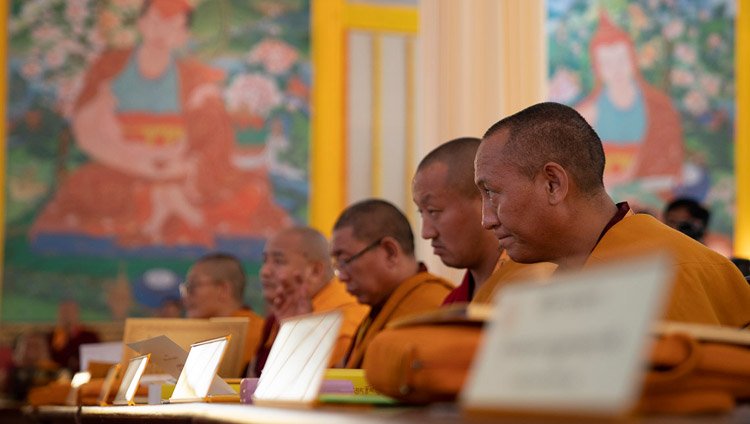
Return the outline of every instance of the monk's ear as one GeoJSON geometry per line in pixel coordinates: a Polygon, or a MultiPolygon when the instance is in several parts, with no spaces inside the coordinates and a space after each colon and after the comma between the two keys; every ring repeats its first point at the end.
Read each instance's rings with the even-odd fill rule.
{"type": "Polygon", "coordinates": [[[401,249],[399,244],[394,238],[390,237],[384,237],[381,243],[382,247],[384,248],[386,253],[386,257],[389,262],[393,261],[401,255],[401,249]]]}
{"type": "Polygon", "coordinates": [[[309,262],[310,276],[319,277],[323,276],[325,272],[325,265],[323,261],[313,261],[309,262]]]}
{"type": "Polygon", "coordinates": [[[570,181],[568,172],[560,165],[554,162],[549,162],[544,165],[541,176],[544,187],[545,193],[551,206],[561,203],[566,197],[568,193],[570,181]]]}

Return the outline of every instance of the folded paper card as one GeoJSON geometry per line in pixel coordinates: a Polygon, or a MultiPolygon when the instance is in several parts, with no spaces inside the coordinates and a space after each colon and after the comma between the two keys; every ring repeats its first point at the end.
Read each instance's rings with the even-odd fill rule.
{"type": "MultiPolygon", "coordinates": [[[[155,337],[127,344],[127,346],[140,354],[151,354],[150,361],[158,366],[166,373],[172,376],[175,380],[179,379],[188,357],[188,352],[178,345],[165,335],[155,337]]],[[[209,395],[232,395],[237,393],[220,377],[215,374],[209,395]]]]}

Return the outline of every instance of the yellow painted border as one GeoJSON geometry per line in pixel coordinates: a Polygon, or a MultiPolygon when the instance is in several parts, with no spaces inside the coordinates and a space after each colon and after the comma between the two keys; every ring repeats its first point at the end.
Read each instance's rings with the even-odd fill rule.
{"type": "Polygon", "coordinates": [[[390,31],[395,32],[416,34],[418,31],[418,13],[417,8],[393,6],[385,6],[357,3],[359,4],[347,4],[345,8],[344,19],[344,26],[348,28],[354,28],[364,30],[370,30],[378,32],[385,32],[390,31]]]}
{"type": "MultiPolygon", "coordinates": [[[[0,72],[0,143],[0,178],[0,187],[5,188],[0,196],[0,276],[3,275],[5,235],[4,236],[5,222],[5,191],[6,159],[5,155],[6,149],[6,126],[7,112],[6,108],[7,98],[7,86],[8,54],[7,50],[8,42],[8,17],[9,3],[4,2],[0,7],[0,41],[0,63],[2,63],[2,72],[0,72]]],[[[2,277],[0,277],[0,317],[2,312],[2,277]]]]}
{"type": "Polygon", "coordinates": [[[310,158],[311,173],[310,180],[311,189],[309,223],[325,234],[330,234],[334,222],[345,202],[346,184],[344,121],[344,61],[343,0],[312,1],[311,37],[313,70],[312,93],[311,147],[310,158]]]}
{"type": "MultiPolygon", "coordinates": [[[[390,32],[417,34],[419,27],[418,8],[375,5],[363,3],[350,4],[343,0],[312,1],[312,26],[311,30],[313,74],[310,166],[311,170],[310,184],[311,190],[309,224],[329,236],[336,218],[346,205],[347,179],[346,143],[345,132],[345,43],[347,31],[353,29],[371,31],[375,33],[390,32]]],[[[373,163],[373,181],[380,181],[380,166],[373,163]]]]}
{"type": "Polygon", "coordinates": [[[736,127],[735,156],[736,216],[735,220],[734,241],[735,256],[750,258],[750,0],[739,0],[736,24],[736,97],[737,106],[736,127]]]}

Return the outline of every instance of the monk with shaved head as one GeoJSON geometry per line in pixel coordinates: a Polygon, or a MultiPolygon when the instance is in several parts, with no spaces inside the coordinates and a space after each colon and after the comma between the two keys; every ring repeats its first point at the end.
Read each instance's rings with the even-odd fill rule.
{"type": "Polygon", "coordinates": [[[428,273],[426,267],[415,259],[413,234],[409,223],[403,213],[390,203],[380,199],[369,199],[350,205],[339,217],[334,226],[331,241],[331,250],[335,268],[339,279],[346,284],[347,290],[362,303],[371,306],[371,311],[358,330],[355,341],[346,363],[346,368],[360,368],[369,344],[390,322],[410,315],[437,309],[453,287],[446,280],[428,273]]]}
{"type": "Polygon", "coordinates": [[[627,252],[648,252],[657,248],[666,249],[672,254],[674,271],[673,291],[666,315],[668,320],[742,327],[750,324],[750,288],[739,271],[729,260],[692,239],[645,214],[634,214],[626,202],[615,204],[605,190],[602,177],[605,163],[605,158],[600,138],[582,116],[570,107],[555,103],[540,103],[496,123],[487,131],[477,152],[475,163],[475,181],[481,192],[483,204],[482,224],[491,230],[514,261],[525,263],[549,261],[565,270],[585,268],[617,259],[627,252]]]}
{"type": "Polygon", "coordinates": [[[519,264],[511,260],[500,246],[493,233],[483,228],[481,222],[482,201],[479,191],[474,183],[474,159],[481,140],[476,138],[459,138],[440,145],[425,156],[420,163],[412,182],[413,199],[418,208],[422,220],[421,235],[423,239],[429,239],[435,255],[439,256],[445,265],[466,270],[462,283],[449,294],[444,301],[444,305],[470,301],[489,302],[495,289],[505,282],[523,278],[543,277],[549,275],[554,269],[554,265],[547,263],[529,265],[519,264]]]}
{"type": "Polygon", "coordinates": [[[261,284],[269,315],[263,333],[262,341],[253,370],[257,376],[262,370],[279,328],[279,321],[291,317],[308,313],[329,311],[336,309],[343,313],[344,321],[330,362],[331,366],[342,364],[357,329],[368,311],[368,307],[359,303],[352,295],[348,294],[344,285],[335,279],[328,242],[320,232],[310,227],[298,226],[281,231],[268,240],[263,253],[263,264],[260,271],[261,284]]]}

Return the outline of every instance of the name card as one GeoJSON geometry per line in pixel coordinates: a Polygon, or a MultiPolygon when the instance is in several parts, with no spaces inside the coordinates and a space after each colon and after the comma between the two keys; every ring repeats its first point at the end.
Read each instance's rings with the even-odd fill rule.
{"type": "MultiPolygon", "coordinates": [[[[183,368],[176,383],[174,391],[169,402],[191,402],[208,400],[212,385],[215,379],[230,340],[231,335],[193,344],[189,352],[183,368]]],[[[232,390],[232,394],[239,400],[238,394],[232,390]]]]}
{"type": "Polygon", "coordinates": [[[253,396],[253,403],[262,406],[311,406],[318,396],[325,372],[339,334],[343,316],[340,311],[335,310],[328,312],[298,316],[282,321],[278,334],[275,340],[253,396]]]}
{"type": "Polygon", "coordinates": [[[495,302],[494,318],[486,329],[484,344],[479,349],[461,397],[463,407],[470,410],[530,413],[617,416],[628,412],[635,406],[641,383],[644,356],[651,324],[660,317],[672,274],[667,255],[659,253],[646,258],[636,259],[576,273],[561,274],[552,278],[548,284],[516,284],[508,286],[499,292],[495,302]]]}
{"type": "Polygon", "coordinates": [[[115,405],[135,405],[134,399],[141,379],[148,363],[150,355],[143,355],[131,359],[128,364],[118,391],[113,403],[115,405]]]}

